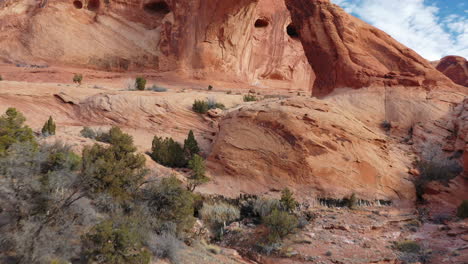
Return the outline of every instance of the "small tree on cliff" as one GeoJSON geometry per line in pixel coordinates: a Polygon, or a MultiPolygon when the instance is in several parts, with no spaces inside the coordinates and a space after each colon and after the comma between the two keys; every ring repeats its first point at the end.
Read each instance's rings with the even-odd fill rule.
{"type": "Polygon", "coordinates": [[[189,168],[192,169],[192,174],[190,178],[187,187],[187,189],[193,192],[194,191],[196,187],[209,181],[208,177],[205,176],[205,166],[204,161],[202,157],[196,154],[195,154],[191,160],[189,162],[189,168]]]}
{"type": "Polygon", "coordinates": [[[184,151],[189,159],[193,157],[192,156],[199,153],[200,151],[198,144],[194,136],[194,134],[192,130],[190,130],[187,138],[184,142],[184,151]]]}
{"type": "Polygon", "coordinates": [[[46,136],[55,135],[56,133],[56,126],[55,122],[54,122],[52,117],[50,116],[48,120],[44,125],[41,132],[42,132],[42,135],[46,136]]]}

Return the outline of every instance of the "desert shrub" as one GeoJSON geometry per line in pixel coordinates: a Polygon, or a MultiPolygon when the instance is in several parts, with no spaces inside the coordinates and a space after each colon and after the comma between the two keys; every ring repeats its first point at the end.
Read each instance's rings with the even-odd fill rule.
{"type": "Polygon", "coordinates": [[[168,91],[168,89],[163,87],[158,87],[160,86],[153,85],[151,88],[152,91],[157,92],[164,92],[168,91]]]}
{"type": "Polygon", "coordinates": [[[163,179],[159,184],[155,184],[144,190],[144,200],[146,203],[149,211],[152,216],[158,219],[159,224],[158,229],[161,229],[164,223],[174,223],[176,226],[176,230],[177,234],[181,234],[191,229],[195,221],[194,214],[194,198],[191,192],[185,189],[180,181],[174,176],[163,179]]]}
{"type": "Polygon", "coordinates": [[[0,156],[4,155],[5,153],[12,144],[20,142],[28,142],[37,147],[37,144],[32,131],[28,126],[24,125],[25,120],[26,120],[24,116],[14,108],[8,108],[5,114],[0,117],[0,156]]]}
{"type": "Polygon", "coordinates": [[[3,81],[3,78],[1,74],[0,77],[0,81],[3,81]]]}
{"type": "Polygon", "coordinates": [[[196,188],[196,187],[209,181],[209,178],[205,176],[205,166],[204,161],[202,157],[196,154],[195,154],[191,160],[189,162],[189,167],[192,171],[187,187],[188,189],[189,190],[193,192],[196,188]]]}
{"type": "Polygon", "coordinates": [[[96,144],[91,147],[85,147],[83,150],[82,166],[81,175],[84,181],[93,193],[107,192],[119,200],[125,200],[130,198],[132,194],[140,184],[147,171],[145,167],[145,159],[143,155],[134,153],[137,149],[133,144],[133,139],[130,135],[123,133],[118,127],[113,127],[109,132],[109,142],[110,146],[107,147],[96,144]]]}
{"type": "Polygon", "coordinates": [[[280,201],[276,199],[259,198],[257,199],[256,199],[253,205],[253,212],[260,217],[263,218],[269,215],[275,210],[280,210],[281,208],[281,203],[280,201]]]}
{"type": "Polygon", "coordinates": [[[396,249],[402,252],[411,253],[418,253],[421,249],[420,245],[416,242],[411,240],[406,240],[404,241],[396,242],[395,245],[396,249]]]}
{"type": "Polygon", "coordinates": [[[149,239],[148,243],[148,247],[155,256],[161,259],[167,259],[171,261],[171,263],[180,263],[180,252],[183,247],[183,243],[179,240],[172,234],[168,232],[164,232],[160,235],[154,235],[149,239]]]}
{"type": "Polygon", "coordinates": [[[204,204],[202,209],[200,211],[201,218],[207,223],[209,224],[211,228],[218,236],[222,236],[224,229],[230,222],[234,221],[240,217],[240,212],[239,208],[229,204],[223,202],[219,202],[214,204],[204,204]]]}
{"type": "Polygon", "coordinates": [[[53,257],[67,259],[77,251],[76,245],[72,241],[77,238],[77,223],[82,223],[85,218],[92,218],[93,214],[83,214],[85,208],[76,203],[85,196],[86,192],[74,170],[79,166],[79,157],[71,153],[70,148],[60,143],[44,145],[39,148],[30,142],[14,143],[8,150],[8,155],[0,158],[0,194],[2,206],[11,209],[9,219],[0,226],[0,233],[5,234],[0,240],[7,241],[13,251],[22,263],[43,263],[53,257]]]}
{"type": "Polygon", "coordinates": [[[423,150],[420,161],[418,161],[417,166],[420,172],[420,176],[416,179],[415,184],[416,191],[417,197],[419,201],[424,201],[423,197],[426,184],[432,181],[437,181],[443,184],[448,184],[449,181],[457,176],[464,169],[459,165],[458,160],[446,158],[442,150],[441,146],[433,145],[427,145],[423,150]]]}
{"type": "Polygon", "coordinates": [[[358,200],[356,195],[357,194],[353,193],[352,194],[348,200],[347,199],[347,204],[348,208],[353,210],[357,208],[358,204],[358,200]]]}
{"type": "Polygon", "coordinates": [[[284,189],[283,189],[281,193],[281,197],[280,202],[283,209],[284,210],[288,212],[292,212],[296,209],[299,204],[298,203],[294,198],[293,196],[294,194],[290,189],[286,188],[284,189]]]}
{"type": "Polygon", "coordinates": [[[208,88],[209,91],[213,90],[213,86],[211,85],[209,85],[208,88]]]}
{"type": "Polygon", "coordinates": [[[293,215],[287,212],[274,209],[271,214],[263,218],[263,223],[268,229],[268,233],[267,240],[270,242],[276,242],[278,241],[287,235],[293,232],[293,230],[297,227],[298,223],[297,218],[293,215]]]}
{"type": "Polygon", "coordinates": [[[146,82],[147,82],[145,78],[141,77],[137,77],[135,80],[135,85],[136,89],[141,91],[145,90],[146,82]]]}
{"type": "Polygon", "coordinates": [[[186,166],[187,162],[185,157],[184,150],[180,144],[176,142],[171,138],[164,138],[155,136],[152,142],[152,150],[150,155],[153,160],[164,166],[181,168],[186,166]]]}
{"type": "Polygon", "coordinates": [[[232,94],[232,91],[230,90],[225,93],[229,95],[232,94]]]}
{"type": "Polygon", "coordinates": [[[215,98],[208,98],[207,102],[208,106],[208,109],[216,109],[216,108],[224,110],[225,109],[226,109],[225,105],[221,103],[218,103],[215,98]]]}
{"type": "Polygon", "coordinates": [[[137,230],[137,223],[129,222],[120,223],[120,221],[106,220],[94,226],[82,239],[83,249],[84,256],[88,263],[109,263],[122,264],[126,263],[145,264],[150,263],[151,255],[149,251],[145,249],[143,245],[144,239],[137,230]]]}
{"type": "Polygon", "coordinates": [[[197,113],[205,114],[209,110],[208,103],[206,101],[200,100],[195,100],[192,106],[192,110],[197,113]]]}
{"type": "Polygon", "coordinates": [[[385,120],[383,121],[382,121],[380,125],[383,130],[387,132],[391,130],[392,127],[390,122],[386,120],[385,120]]]}
{"type": "Polygon", "coordinates": [[[54,122],[52,117],[50,116],[48,120],[43,126],[41,131],[43,136],[46,136],[55,135],[56,131],[56,126],[55,122],[54,122]]]}
{"type": "Polygon", "coordinates": [[[457,216],[463,219],[468,218],[468,200],[463,200],[463,201],[457,209],[457,216]]]}
{"type": "Polygon", "coordinates": [[[183,148],[186,155],[188,159],[192,158],[192,156],[199,153],[200,151],[200,147],[199,149],[198,143],[195,138],[194,134],[192,130],[190,130],[188,134],[187,138],[184,142],[184,146],[183,148]]]}
{"type": "Polygon", "coordinates": [[[83,75],[81,74],[74,74],[73,81],[73,82],[78,84],[81,85],[83,79],[83,75]]]}
{"type": "Polygon", "coordinates": [[[81,136],[86,138],[95,139],[96,139],[97,135],[96,131],[95,131],[89,127],[85,126],[80,132],[81,136]]]}
{"type": "Polygon", "coordinates": [[[243,100],[245,102],[250,102],[257,101],[257,99],[255,95],[253,94],[246,94],[248,95],[244,95],[243,100]]]}

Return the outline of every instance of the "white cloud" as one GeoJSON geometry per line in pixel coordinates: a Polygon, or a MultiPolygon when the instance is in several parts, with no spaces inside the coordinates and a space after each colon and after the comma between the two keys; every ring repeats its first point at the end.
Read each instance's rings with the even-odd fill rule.
{"type": "Polygon", "coordinates": [[[459,55],[468,58],[468,18],[462,16],[452,15],[443,18],[439,17],[439,9],[435,6],[425,4],[423,0],[333,0],[331,1],[339,5],[348,12],[356,15],[367,22],[386,32],[405,45],[413,49],[428,60],[437,60],[447,55],[459,55]]]}

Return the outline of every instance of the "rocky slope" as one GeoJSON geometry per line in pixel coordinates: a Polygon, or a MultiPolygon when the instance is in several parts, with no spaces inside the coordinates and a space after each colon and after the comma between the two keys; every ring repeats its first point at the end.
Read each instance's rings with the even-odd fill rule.
{"type": "Polygon", "coordinates": [[[454,86],[450,80],[442,74],[436,71],[431,64],[416,53],[401,44],[382,31],[348,14],[342,9],[328,0],[286,0],[287,7],[291,12],[293,23],[305,49],[306,55],[316,75],[313,91],[314,95],[324,95],[330,93],[334,88],[341,87],[361,88],[373,85],[382,86],[402,85],[407,86],[419,86],[437,88],[454,86]]]}
{"type": "Polygon", "coordinates": [[[468,62],[465,58],[458,56],[448,56],[443,58],[437,62],[436,69],[442,72],[454,82],[458,84],[463,86],[468,87],[468,62]]]}

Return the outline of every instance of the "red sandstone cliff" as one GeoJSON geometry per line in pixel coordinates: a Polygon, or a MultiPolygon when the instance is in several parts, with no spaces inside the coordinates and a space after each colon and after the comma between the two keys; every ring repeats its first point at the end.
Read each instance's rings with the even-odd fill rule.
{"type": "Polygon", "coordinates": [[[437,70],[443,73],[448,77],[454,82],[458,84],[463,86],[468,87],[468,62],[465,58],[457,56],[446,56],[439,61],[436,66],[437,70]]]}
{"type": "Polygon", "coordinates": [[[452,82],[446,77],[440,73],[426,60],[410,49],[404,46],[382,31],[348,14],[342,9],[328,0],[286,0],[286,4],[291,13],[294,25],[305,49],[306,54],[317,78],[314,85],[313,92],[317,95],[324,95],[330,93],[334,88],[343,87],[361,88],[373,85],[384,86],[401,85],[405,86],[442,87],[453,86],[452,82]]]}

